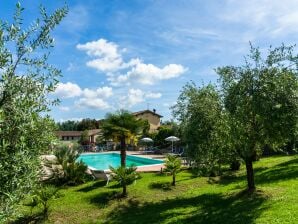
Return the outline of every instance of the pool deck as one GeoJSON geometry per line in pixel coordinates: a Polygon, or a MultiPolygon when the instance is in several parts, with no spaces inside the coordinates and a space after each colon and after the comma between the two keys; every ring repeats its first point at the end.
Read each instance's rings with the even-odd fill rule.
{"type": "MultiPolygon", "coordinates": [[[[165,168],[164,164],[158,164],[156,165],[152,165],[137,167],[137,171],[142,172],[156,172],[160,171],[165,168]]],[[[164,160],[165,158],[165,156],[163,155],[145,154],[143,152],[133,151],[127,151],[127,155],[133,155],[141,157],[153,159],[164,160]]]]}
{"type": "MultiPolygon", "coordinates": [[[[144,152],[140,151],[126,151],[127,155],[132,155],[141,157],[146,158],[152,159],[163,160],[165,159],[165,155],[160,155],[148,154],[144,154],[144,152]]],[[[158,164],[154,165],[149,165],[141,166],[137,167],[137,171],[142,172],[155,172],[162,171],[160,170],[165,168],[166,167],[162,164],[158,164]]],[[[120,151],[109,151],[105,152],[101,152],[104,153],[119,153],[120,155],[120,151]]],[[[92,152],[88,153],[85,154],[92,154],[92,152]]],[[[95,152],[98,153],[102,153],[100,152],[95,152]]]]}

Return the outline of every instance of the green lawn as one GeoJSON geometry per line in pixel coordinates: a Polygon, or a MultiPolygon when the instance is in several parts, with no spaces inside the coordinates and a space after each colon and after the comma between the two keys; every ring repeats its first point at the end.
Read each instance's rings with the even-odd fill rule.
{"type": "Polygon", "coordinates": [[[129,196],[125,199],[118,199],[113,196],[122,190],[113,182],[107,187],[103,181],[85,183],[86,184],[61,190],[62,197],[51,201],[51,209],[48,223],[121,223],[125,224],[144,223],[225,223],[233,224],[246,223],[279,223],[298,223],[298,156],[286,156],[282,157],[276,157],[264,158],[254,164],[256,175],[257,192],[251,196],[242,192],[246,185],[244,165],[238,173],[227,173],[221,178],[211,178],[195,177],[187,170],[178,175],[176,188],[169,185],[171,177],[152,173],[142,173],[142,178],[128,188],[129,196]]]}

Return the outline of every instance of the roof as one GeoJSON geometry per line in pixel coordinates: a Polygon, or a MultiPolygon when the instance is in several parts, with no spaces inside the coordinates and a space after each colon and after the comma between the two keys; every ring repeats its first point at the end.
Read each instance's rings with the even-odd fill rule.
{"type": "Polygon", "coordinates": [[[73,137],[77,136],[81,136],[82,132],[83,131],[58,131],[57,130],[56,135],[61,136],[75,136],[73,137]]]}
{"type": "Polygon", "coordinates": [[[138,116],[136,115],[141,115],[146,113],[150,113],[161,118],[162,117],[164,116],[158,114],[153,111],[149,110],[142,110],[144,111],[140,111],[132,113],[132,114],[138,116]]]}
{"type": "MultiPolygon", "coordinates": [[[[77,136],[81,136],[83,132],[84,131],[58,131],[57,130],[56,135],[61,136],[73,136],[73,137],[77,136]]],[[[100,129],[91,129],[93,130],[88,130],[88,136],[90,136],[98,134],[100,131],[100,129]]]]}
{"type": "Polygon", "coordinates": [[[99,129],[91,129],[93,130],[88,130],[88,135],[90,136],[91,135],[95,135],[100,133],[102,131],[99,129]]]}

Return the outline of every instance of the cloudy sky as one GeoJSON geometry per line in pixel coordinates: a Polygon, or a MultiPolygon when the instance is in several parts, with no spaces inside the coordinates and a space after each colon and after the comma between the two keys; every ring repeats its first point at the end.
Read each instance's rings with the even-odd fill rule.
{"type": "MultiPolygon", "coordinates": [[[[237,65],[243,62],[243,58],[249,50],[249,41],[264,50],[271,45],[278,46],[283,42],[287,44],[293,44],[297,42],[298,27],[298,0],[211,0],[207,1],[199,0],[135,0],[83,0],[49,1],[27,0],[20,3],[25,7],[24,18],[27,24],[38,16],[38,7],[41,3],[50,11],[62,6],[66,2],[69,7],[69,14],[53,34],[55,41],[55,48],[52,52],[50,60],[54,65],[62,70],[63,74],[55,94],[61,100],[61,104],[53,109],[51,114],[55,120],[60,121],[69,119],[92,118],[103,118],[106,113],[122,108],[132,111],[155,108],[157,112],[164,116],[164,120],[171,118],[170,106],[174,104],[183,85],[188,81],[192,80],[199,84],[203,83],[216,82],[217,76],[213,69],[219,66],[228,65],[237,65]]],[[[0,0],[0,18],[6,20],[11,19],[16,1],[9,0],[0,0]]]]}

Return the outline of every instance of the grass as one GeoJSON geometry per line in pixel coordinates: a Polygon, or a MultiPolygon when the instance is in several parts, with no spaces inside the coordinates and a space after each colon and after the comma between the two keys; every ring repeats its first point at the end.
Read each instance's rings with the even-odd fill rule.
{"type": "Polygon", "coordinates": [[[122,190],[113,182],[107,187],[103,181],[90,182],[76,187],[71,187],[60,190],[62,197],[51,201],[49,220],[45,223],[116,223],[120,224],[147,223],[219,223],[223,224],[254,223],[270,224],[279,223],[298,223],[298,156],[273,157],[264,158],[254,164],[256,175],[257,192],[253,194],[248,194],[243,191],[246,186],[246,180],[244,166],[237,173],[227,172],[221,177],[209,178],[193,176],[190,171],[184,171],[177,176],[177,187],[170,186],[171,177],[152,173],[143,173],[141,179],[134,185],[129,186],[128,190],[129,196],[123,200],[114,196],[122,190]]]}

